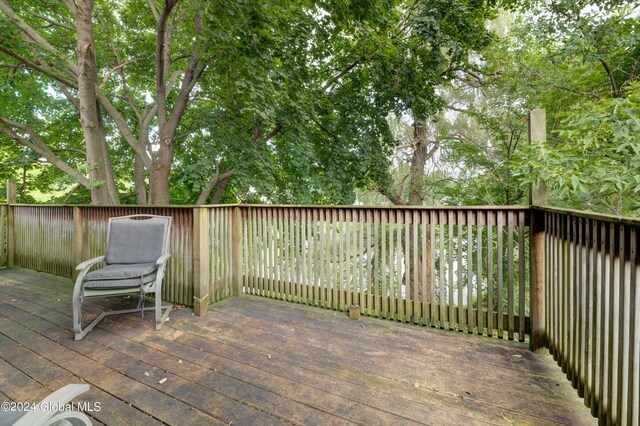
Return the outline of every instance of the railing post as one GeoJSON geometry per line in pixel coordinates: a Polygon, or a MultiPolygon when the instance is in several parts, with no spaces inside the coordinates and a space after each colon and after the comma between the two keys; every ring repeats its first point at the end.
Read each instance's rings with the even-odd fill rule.
{"type": "Polygon", "coordinates": [[[242,212],[240,206],[233,207],[232,216],[232,275],[233,273],[232,291],[234,296],[239,296],[243,295],[243,285],[242,262],[242,212]]]}
{"type": "Polygon", "coordinates": [[[545,233],[545,222],[544,212],[532,208],[531,213],[530,236],[530,319],[531,326],[530,343],[530,348],[534,353],[543,354],[548,354],[548,350],[546,346],[546,329],[545,284],[545,245],[544,241],[545,233]]]}
{"type": "MultiPolygon", "coordinates": [[[[532,208],[531,213],[530,236],[530,314],[531,327],[530,348],[535,353],[547,354],[546,342],[545,315],[545,250],[544,237],[545,233],[544,212],[532,208]]],[[[546,110],[532,110],[529,115],[529,143],[540,142],[546,142],[546,110]]],[[[547,204],[546,182],[541,182],[531,186],[529,203],[533,206],[543,206],[547,204]]]]}
{"type": "Polygon", "coordinates": [[[72,255],[73,261],[73,273],[72,275],[74,282],[77,277],[79,272],[75,270],[75,266],[79,264],[84,260],[83,257],[83,210],[79,207],[73,207],[73,245],[72,249],[73,251],[72,255]]]}
{"type": "MultiPolygon", "coordinates": [[[[544,109],[539,110],[532,110],[529,114],[529,143],[538,142],[546,143],[546,113],[544,109]]],[[[541,206],[547,204],[547,192],[546,183],[543,181],[531,186],[530,191],[530,205],[537,205],[541,206]]]]}
{"type": "Polygon", "coordinates": [[[209,239],[209,213],[207,208],[193,208],[193,264],[194,296],[194,314],[201,316],[207,311],[209,302],[209,276],[210,262],[209,239]]]}
{"type": "Polygon", "coordinates": [[[0,267],[4,265],[6,260],[5,255],[5,240],[6,242],[5,225],[4,227],[6,212],[8,207],[4,205],[0,205],[0,267]]]}
{"type": "Polygon", "coordinates": [[[8,207],[7,210],[7,268],[14,268],[15,248],[15,227],[14,208],[13,206],[16,202],[16,184],[13,179],[9,179],[6,186],[8,207]]]}

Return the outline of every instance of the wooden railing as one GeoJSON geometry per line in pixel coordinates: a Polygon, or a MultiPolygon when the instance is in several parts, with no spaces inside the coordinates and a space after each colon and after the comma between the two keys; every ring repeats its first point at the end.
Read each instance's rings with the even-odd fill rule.
{"type": "Polygon", "coordinates": [[[249,293],[344,311],[352,304],[358,305],[362,314],[442,328],[524,341],[529,332],[527,295],[528,208],[515,207],[443,208],[396,208],[253,206],[241,206],[243,229],[243,291],[249,293]]]}
{"type": "Polygon", "coordinates": [[[76,263],[104,252],[107,218],[143,212],[173,216],[171,259],[162,298],[194,307],[197,313],[205,312],[208,304],[234,294],[252,294],[343,311],[356,304],[361,314],[457,331],[525,341],[538,353],[547,346],[594,414],[607,424],[639,424],[640,394],[640,261],[638,252],[640,220],[549,208],[527,207],[339,207],[240,205],[188,207],[120,206],[116,207],[21,205],[0,205],[0,262],[72,277],[76,263]]]}
{"type": "Polygon", "coordinates": [[[14,265],[67,277],[73,277],[75,267],[80,261],[104,254],[106,243],[106,226],[109,217],[142,213],[169,215],[173,218],[171,241],[172,256],[169,262],[163,293],[163,298],[179,303],[191,304],[192,297],[191,254],[191,209],[171,208],[66,206],[31,206],[17,205],[12,207],[14,213],[15,245],[13,259],[14,265]]]}
{"type": "Polygon", "coordinates": [[[640,220],[548,208],[534,209],[534,213],[544,224],[546,299],[546,333],[549,350],[597,417],[605,424],[638,425],[640,404],[640,301],[638,248],[640,231],[640,220]]]}
{"type": "Polygon", "coordinates": [[[7,261],[7,245],[6,247],[7,239],[7,217],[8,205],[0,205],[0,267],[5,266],[7,261]]]}
{"type": "Polygon", "coordinates": [[[12,264],[72,278],[75,264],[104,252],[108,217],[141,213],[173,216],[172,252],[163,293],[165,299],[186,305],[201,304],[199,310],[205,310],[207,304],[233,294],[248,293],[340,310],[356,304],[361,314],[471,333],[526,341],[530,328],[528,313],[528,207],[400,208],[255,206],[160,207],[138,206],[99,207],[92,206],[11,205],[14,250],[9,257],[12,264]]]}

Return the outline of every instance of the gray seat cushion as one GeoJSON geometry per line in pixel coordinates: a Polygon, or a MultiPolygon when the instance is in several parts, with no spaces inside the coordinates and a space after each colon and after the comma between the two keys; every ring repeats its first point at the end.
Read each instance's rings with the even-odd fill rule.
{"type": "Polygon", "coordinates": [[[136,278],[122,279],[102,280],[86,281],[84,285],[84,289],[115,289],[131,287],[138,287],[144,284],[154,281],[156,277],[156,272],[142,277],[142,281],[140,277],[136,278]]]}
{"type": "Polygon", "coordinates": [[[113,221],[110,226],[106,257],[107,264],[130,264],[153,263],[163,255],[163,242],[165,226],[163,223],[150,219],[148,220],[123,220],[113,221]]]}
{"type": "Polygon", "coordinates": [[[150,282],[155,280],[156,274],[158,267],[155,263],[145,263],[141,264],[112,264],[87,274],[85,278],[85,289],[103,289],[122,288],[136,286],[150,282]]]}
{"type": "Polygon", "coordinates": [[[159,267],[154,263],[143,263],[139,264],[110,264],[100,269],[88,273],[85,278],[85,281],[124,279],[135,278],[139,278],[142,276],[148,275],[156,271],[159,267]]]}

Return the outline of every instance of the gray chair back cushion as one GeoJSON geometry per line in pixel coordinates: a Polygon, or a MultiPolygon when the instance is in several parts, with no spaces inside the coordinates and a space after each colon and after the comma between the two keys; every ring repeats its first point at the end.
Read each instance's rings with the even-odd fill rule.
{"type": "Polygon", "coordinates": [[[106,262],[109,264],[124,264],[155,263],[158,258],[162,256],[164,239],[165,225],[156,221],[150,220],[120,220],[111,222],[107,245],[106,262]]]}

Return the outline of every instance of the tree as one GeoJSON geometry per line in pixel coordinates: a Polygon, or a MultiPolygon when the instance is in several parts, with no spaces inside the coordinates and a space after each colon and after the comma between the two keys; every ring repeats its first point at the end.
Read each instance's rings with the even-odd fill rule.
{"type": "MultiPolygon", "coordinates": [[[[169,175],[173,160],[173,146],[177,130],[195,86],[207,66],[200,56],[201,3],[186,4],[178,8],[178,0],[166,0],[161,7],[149,0],[147,16],[153,16],[155,28],[154,86],[140,73],[132,77],[125,69],[134,61],[148,59],[143,57],[123,57],[118,41],[132,41],[118,24],[133,24],[132,9],[139,11],[138,5],[108,9],[101,6],[96,14],[94,0],[55,2],[48,4],[22,2],[19,15],[6,0],[1,0],[0,6],[6,26],[2,38],[11,41],[0,47],[0,51],[8,56],[29,81],[42,89],[64,95],[77,112],[83,135],[86,160],[86,174],[78,167],[73,167],[53,150],[46,139],[32,125],[9,118],[16,110],[10,110],[2,114],[0,132],[33,151],[89,189],[94,203],[120,203],[110,157],[108,127],[113,127],[135,155],[135,179],[138,202],[144,204],[147,200],[142,168],[149,172],[149,200],[156,204],[169,204],[169,175]],[[103,58],[110,49],[115,64],[111,65],[103,58]],[[96,18],[102,25],[97,35],[92,23],[96,18]],[[73,62],[71,45],[75,40],[77,63],[73,62]],[[158,144],[153,145],[150,135],[156,128],[158,144]],[[120,83],[114,83],[112,77],[117,74],[121,78],[120,83]],[[152,102],[145,102],[152,93],[156,94],[152,102]],[[136,87],[130,87],[129,78],[136,81],[136,87]],[[184,40],[193,40],[186,50],[184,40]]],[[[33,119],[33,114],[28,118],[43,127],[47,117],[33,119]]],[[[145,34],[139,42],[148,42],[149,34],[145,34]]],[[[142,23],[136,18],[135,25],[142,23]]]]}
{"type": "Polygon", "coordinates": [[[556,205],[599,210],[617,214],[633,214],[639,207],[640,176],[635,165],[637,160],[637,78],[640,65],[637,18],[638,6],[635,2],[619,1],[577,2],[532,2],[524,12],[539,17],[533,20],[520,18],[487,59],[494,71],[501,75],[493,81],[493,93],[499,93],[521,112],[510,117],[499,112],[502,105],[492,106],[493,116],[503,116],[502,121],[519,125],[524,131],[527,110],[542,108],[547,109],[549,143],[530,146],[522,143],[514,156],[513,171],[521,188],[543,180],[549,185],[551,202],[556,205]]]}

